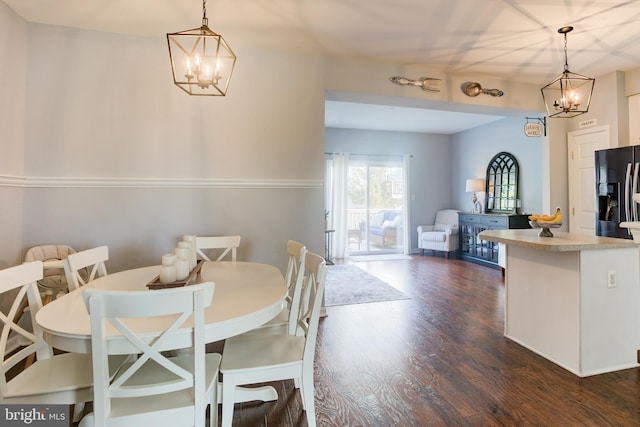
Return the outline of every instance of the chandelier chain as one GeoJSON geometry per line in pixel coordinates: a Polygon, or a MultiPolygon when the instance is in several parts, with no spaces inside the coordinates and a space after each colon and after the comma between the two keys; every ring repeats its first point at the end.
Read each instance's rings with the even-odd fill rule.
{"type": "Polygon", "coordinates": [[[568,63],[567,44],[567,36],[565,32],[564,37],[564,49],[565,59],[564,70],[567,71],[568,71],[568,63]]]}
{"type": "MultiPolygon", "coordinates": [[[[203,4],[202,8],[203,14],[202,25],[205,27],[209,26],[208,25],[208,19],[206,15],[206,0],[203,0],[203,4]]],[[[566,36],[565,37],[566,39],[566,36]]],[[[566,51],[566,48],[565,49],[566,51]]]]}

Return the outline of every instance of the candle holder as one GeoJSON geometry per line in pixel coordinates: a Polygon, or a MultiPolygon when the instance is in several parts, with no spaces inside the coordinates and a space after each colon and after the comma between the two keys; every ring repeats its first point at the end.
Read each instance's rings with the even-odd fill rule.
{"type": "Polygon", "coordinates": [[[197,276],[199,276],[201,270],[204,264],[204,260],[200,260],[196,266],[189,274],[185,279],[181,280],[177,280],[173,282],[167,283],[162,283],[160,280],[160,275],[157,276],[151,281],[146,285],[148,289],[154,290],[155,289],[162,289],[179,287],[186,286],[192,283],[197,276]]]}

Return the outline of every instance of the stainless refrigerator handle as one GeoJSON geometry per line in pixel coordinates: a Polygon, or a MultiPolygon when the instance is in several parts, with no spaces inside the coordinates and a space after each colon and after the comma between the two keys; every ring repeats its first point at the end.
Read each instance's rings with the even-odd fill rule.
{"type": "Polygon", "coordinates": [[[638,177],[640,165],[640,163],[636,162],[635,165],[634,171],[633,184],[632,193],[630,199],[630,203],[633,219],[633,221],[638,221],[638,209],[636,208],[636,204],[634,200],[633,201],[633,197],[637,192],[638,186],[638,177]]]}
{"type": "Polygon", "coordinates": [[[625,177],[624,200],[625,217],[625,221],[631,221],[630,212],[630,196],[629,192],[630,188],[631,172],[632,164],[628,163],[627,165],[625,177]]]}

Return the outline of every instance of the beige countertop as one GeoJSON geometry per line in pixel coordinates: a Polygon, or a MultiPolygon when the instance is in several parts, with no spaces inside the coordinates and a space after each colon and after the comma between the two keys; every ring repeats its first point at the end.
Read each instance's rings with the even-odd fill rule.
{"type": "Polygon", "coordinates": [[[478,237],[484,240],[546,251],[571,251],[594,250],[622,248],[631,248],[640,246],[631,240],[616,238],[584,235],[553,230],[553,237],[538,237],[540,229],[510,229],[506,230],[488,230],[482,231],[478,237]]]}

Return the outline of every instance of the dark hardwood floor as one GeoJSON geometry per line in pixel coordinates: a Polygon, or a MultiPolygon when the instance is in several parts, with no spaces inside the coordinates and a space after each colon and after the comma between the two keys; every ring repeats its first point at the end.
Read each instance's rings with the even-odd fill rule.
{"type": "MultiPolygon", "coordinates": [[[[500,272],[460,260],[416,255],[413,260],[362,262],[358,265],[411,296],[409,300],[331,307],[327,308],[328,317],[321,319],[315,366],[315,388],[316,418],[320,426],[640,426],[640,369],[631,369],[582,379],[503,337],[504,285],[500,272]]],[[[233,426],[307,426],[299,394],[291,381],[274,383],[280,394],[278,402],[237,404],[233,426]]]]}

